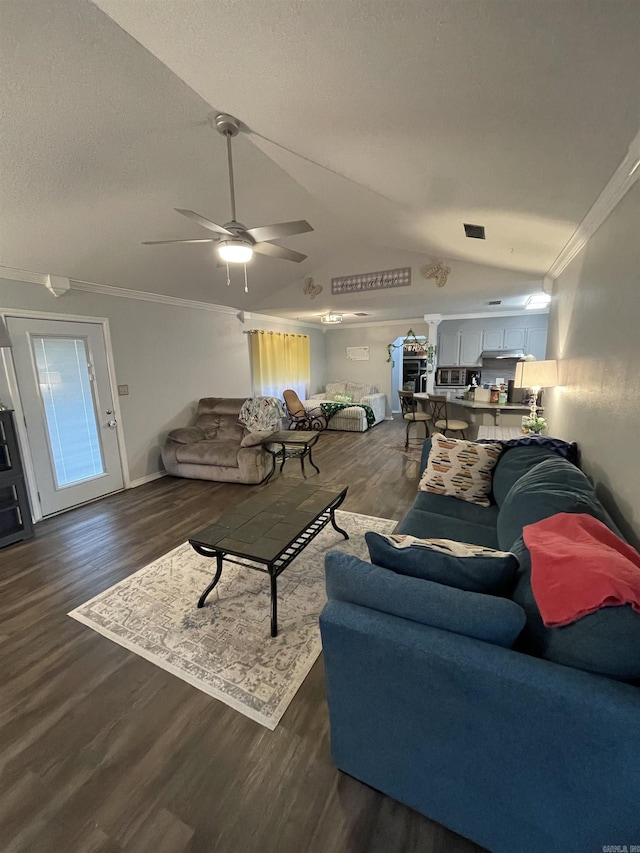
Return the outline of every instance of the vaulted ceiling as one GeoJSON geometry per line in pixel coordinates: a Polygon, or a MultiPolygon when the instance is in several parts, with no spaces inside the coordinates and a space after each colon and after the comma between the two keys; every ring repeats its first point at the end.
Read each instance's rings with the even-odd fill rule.
{"type": "Polygon", "coordinates": [[[312,320],[329,308],[378,320],[486,309],[489,300],[502,299],[502,308],[518,308],[539,283],[625,155],[640,121],[640,5],[634,0],[562,2],[555,0],[313,0],[157,0],[153,2],[66,0],[4,0],[0,5],[1,110],[0,265],[312,320]],[[306,217],[316,230],[282,242],[310,257],[300,265],[259,256],[249,267],[249,295],[244,294],[237,269],[229,288],[208,244],[147,247],[142,240],[208,236],[172,210],[189,207],[220,224],[230,219],[225,142],[211,127],[207,116],[220,110],[236,115],[246,129],[234,142],[238,216],[248,227],[306,217]],[[410,265],[415,273],[410,289],[330,298],[330,277],[410,265]],[[443,289],[418,275],[436,257],[453,269],[443,289]],[[486,241],[465,238],[464,222],[485,225],[486,241]],[[324,289],[312,302],[302,291],[307,275],[324,289]]]}

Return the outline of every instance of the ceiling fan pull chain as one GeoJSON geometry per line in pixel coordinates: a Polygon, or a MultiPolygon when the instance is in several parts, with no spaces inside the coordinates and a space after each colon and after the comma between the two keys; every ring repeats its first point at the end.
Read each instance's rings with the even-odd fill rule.
{"type": "Polygon", "coordinates": [[[246,262],[244,265],[244,271],[245,285],[244,289],[245,293],[248,293],[247,269],[247,267],[246,262]]]}
{"type": "Polygon", "coordinates": [[[227,275],[227,286],[230,286],[230,275],[229,264],[228,261],[226,265],[227,275]]]}

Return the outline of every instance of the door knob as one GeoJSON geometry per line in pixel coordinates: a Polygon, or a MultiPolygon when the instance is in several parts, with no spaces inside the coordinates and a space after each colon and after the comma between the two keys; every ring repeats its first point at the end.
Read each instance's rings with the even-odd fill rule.
{"type": "Polygon", "coordinates": [[[117,424],[117,421],[115,420],[111,420],[107,422],[107,426],[108,426],[111,428],[115,428],[117,424]]]}

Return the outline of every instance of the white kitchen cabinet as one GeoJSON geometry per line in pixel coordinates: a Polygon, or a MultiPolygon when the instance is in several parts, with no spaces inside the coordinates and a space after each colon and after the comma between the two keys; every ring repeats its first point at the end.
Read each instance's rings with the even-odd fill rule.
{"type": "Polygon", "coordinates": [[[537,360],[544,360],[546,356],[547,329],[538,329],[534,328],[527,330],[527,336],[525,350],[526,354],[533,354],[537,360]]]}
{"type": "Polygon", "coordinates": [[[502,350],[504,347],[504,328],[499,329],[484,329],[482,333],[482,350],[502,350]]]}
{"type": "Polygon", "coordinates": [[[523,352],[525,348],[526,330],[525,328],[506,328],[504,331],[504,350],[517,350],[523,352]]]}
{"type": "Polygon", "coordinates": [[[459,332],[454,333],[443,333],[438,336],[438,345],[437,362],[439,366],[459,366],[459,332]]]}
{"type": "Polygon", "coordinates": [[[480,362],[480,355],[482,351],[482,334],[478,331],[470,331],[468,332],[461,332],[460,336],[459,355],[459,361],[455,363],[464,366],[477,366],[480,362]]]}

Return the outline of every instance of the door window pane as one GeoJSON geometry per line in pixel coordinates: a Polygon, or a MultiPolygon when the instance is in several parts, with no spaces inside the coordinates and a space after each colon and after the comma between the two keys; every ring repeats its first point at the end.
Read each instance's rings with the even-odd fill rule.
{"type": "Polygon", "coordinates": [[[34,336],[32,341],[54,470],[54,478],[58,487],[78,482],[104,473],[104,466],[97,425],[92,383],[89,371],[89,358],[85,338],[48,337],[34,336]]]}

